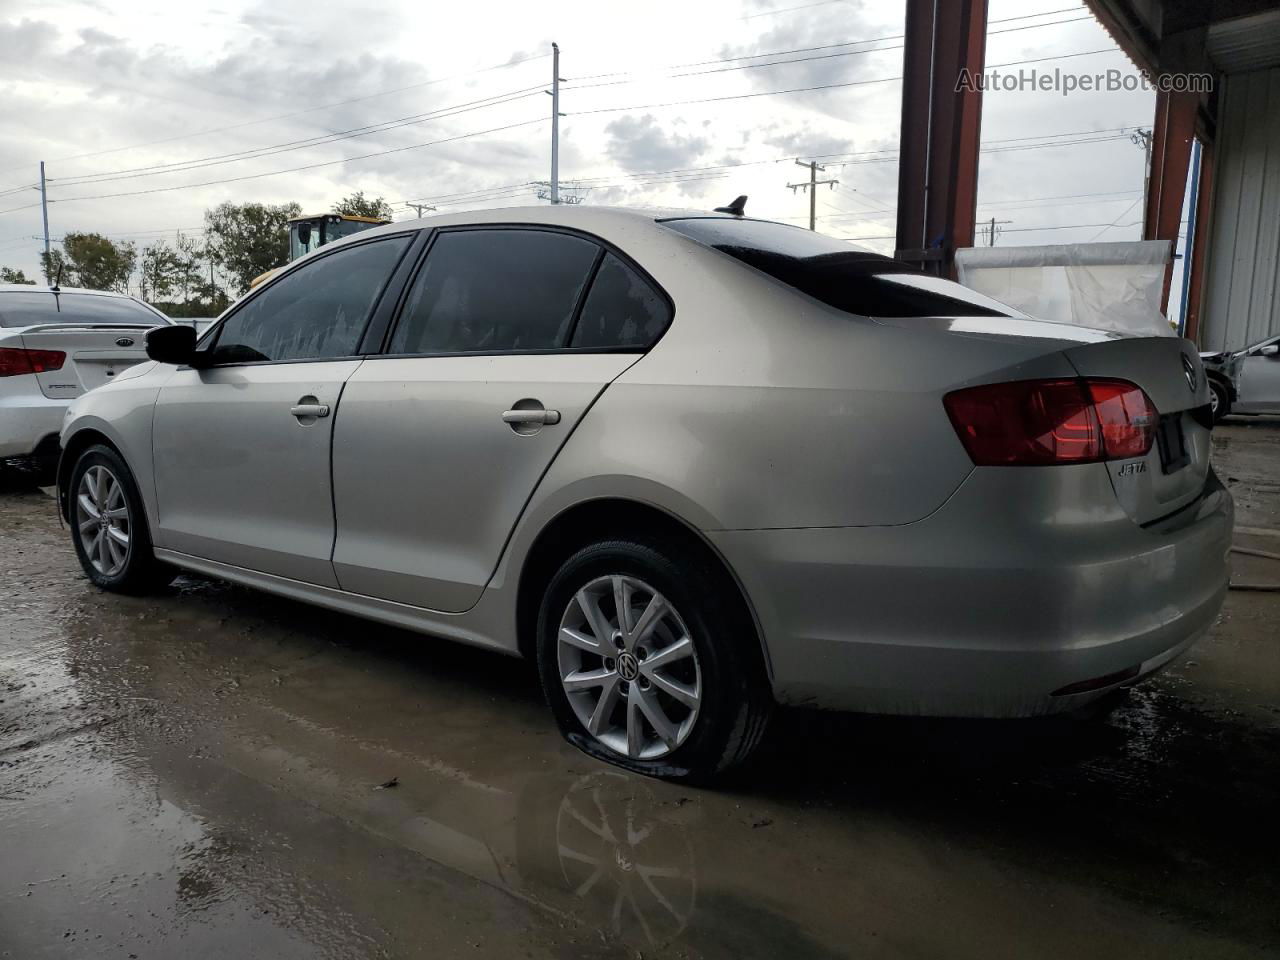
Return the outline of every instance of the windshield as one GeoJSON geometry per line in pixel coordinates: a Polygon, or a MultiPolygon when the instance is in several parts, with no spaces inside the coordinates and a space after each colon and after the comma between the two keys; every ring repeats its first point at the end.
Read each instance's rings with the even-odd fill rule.
{"type": "Polygon", "coordinates": [[[1024,317],[1019,311],[949,280],[929,276],[904,263],[798,227],[764,221],[717,218],[694,218],[662,221],[665,226],[731,256],[828,305],[853,314],[874,317],[991,316],[1024,317]]]}
{"type": "Polygon", "coordinates": [[[154,326],[168,323],[166,319],[141,303],[131,298],[79,293],[54,293],[50,291],[18,291],[0,293],[0,327],[22,327],[40,324],[82,324],[86,323],[143,325],[154,326]]]}

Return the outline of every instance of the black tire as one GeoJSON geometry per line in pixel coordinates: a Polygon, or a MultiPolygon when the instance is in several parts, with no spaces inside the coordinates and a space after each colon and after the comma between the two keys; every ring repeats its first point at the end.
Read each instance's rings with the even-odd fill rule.
{"type": "Polygon", "coordinates": [[[1220,383],[1213,379],[1209,379],[1209,386],[1216,401],[1216,405],[1213,411],[1213,423],[1217,423],[1230,413],[1231,402],[1228,390],[1220,383]]]}
{"type": "Polygon", "coordinates": [[[537,620],[537,660],[543,690],[562,733],[570,743],[592,756],[641,774],[672,780],[699,782],[709,781],[744,763],[760,743],[774,704],[760,664],[756,627],[726,572],[681,545],[656,538],[628,538],[605,541],[581,548],[561,564],[545,591],[537,620]],[[616,575],[633,578],[652,586],[675,607],[692,640],[701,677],[701,703],[683,742],[659,759],[636,759],[610,747],[588,732],[571,704],[561,682],[558,640],[562,616],[579,590],[595,580],[616,575]]]}
{"type": "Polygon", "coordinates": [[[140,594],[168,585],[177,572],[155,558],[143,503],[135,480],[127,465],[116,451],[104,445],[96,445],[86,449],[77,460],[71,472],[68,494],[72,540],[77,556],[88,579],[102,589],[121,593],[140,594]],[[85,473],[95,467],[105,467],[120,485],[128,512],[128,529],[129,543],[120,569],[105,573],[97,568],[87,552],[85,537],[77,513],[77,499],[85,473]]]}

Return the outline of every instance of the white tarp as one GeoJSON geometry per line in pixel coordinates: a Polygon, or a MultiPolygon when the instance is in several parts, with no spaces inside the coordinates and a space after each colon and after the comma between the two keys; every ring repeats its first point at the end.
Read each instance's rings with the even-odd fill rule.
{"type": "Polygon", "coordinates": [[[1164,274],[1169,255],[1169,242],[1163,240],[1012,247],[979,247],[957,250],[956,259],[959,283],[1039,319],[1069,323],[1136,336],[1177,335],[1160,310],[1164,274]]]}

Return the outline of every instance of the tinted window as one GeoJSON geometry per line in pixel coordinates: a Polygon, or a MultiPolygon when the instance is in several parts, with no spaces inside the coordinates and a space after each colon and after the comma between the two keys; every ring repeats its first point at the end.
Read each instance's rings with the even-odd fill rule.
{"type": "Polygon", "coordinates": [[[409,243],[409,237],[397,237],[342,249],[305,265],[273,283],[225,321],[218,332],[212,359],[215,363],[317,359],[354,355],[368,316],[382,288],[409,243]]]}
{"type": "Polygon", "coordinates": [[[139,302],[130,298],[69,293],[54,294],[46,291],[0,292],[0,327],[14,327],[55,323],[123,323],[153,326],[164,324],[166,320],[139,302]]]}
{"type": "Polygon", "coordinates": [[[670,314],[667,304],[647,282],[612,253],[604,257],[586,300],[570,346],[588,348],[643,347],[653,342],[665,330],[670,314]]]}
{"type": "Polygon", "coordinates": [[[449,354],[463,352],[492,352],[556,348],[564,345],[573,313],[600,248],[581,238],[550,232],[506,229],[445,232],[434,241],[425,265],[415,280],[390,346],[393,353],[449,354]]]}
{"type": "Polygon", "coordinates": [[[664,221],[666,226],[725,253],[829,305],[854,314],[877,317],[980,316],[1024,316],[1016,310],[951,281],[927,275],[900,261],[853,247],[847,243],[796,227],[763,221],[709,218],[664,221]]]}

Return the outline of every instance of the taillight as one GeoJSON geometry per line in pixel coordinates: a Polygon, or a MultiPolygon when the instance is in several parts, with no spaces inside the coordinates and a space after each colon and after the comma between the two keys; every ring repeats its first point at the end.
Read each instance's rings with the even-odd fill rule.
{"type": "Polygon", "coordinates": [[[14,348],[0,348],[0,377],[11,376],[32,373],[40,373],[61,369],[67,355],[61,351],[14,348]]]}
{"type": "Polygon", "coordinates": [[[1091,380],[1086,381],[1101,428],[1105,459],[1111,460],[1143,457],[1150,451],[1156,434],[1157,412],[1145,392],[1132,383],[1116,380],[1091,380]]]}
{"type": "Polygon", "coordinates": [[[1093,379],[1019,381],[979,386],[951,392],[944,397],[944,407],[975,465],[1043,465],[1094,462],[1145,456],[1153,444],[1157,413],[1143,389],[1126,381],[1093,379]]]}

